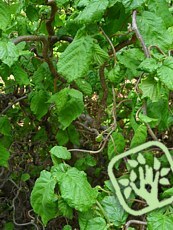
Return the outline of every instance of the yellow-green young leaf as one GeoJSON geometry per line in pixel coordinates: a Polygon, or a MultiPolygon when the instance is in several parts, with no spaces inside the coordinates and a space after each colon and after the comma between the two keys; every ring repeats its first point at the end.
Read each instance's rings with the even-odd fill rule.
{"type": "Polygon", "coordinates": [[[132,139],[130,146],[132,148],[144,143],[146,141],[147,135],[147,130],[146,126],[142,125],[140,125],[135,132],[135,133],[132,139]]]}
{"type": "Polygon", "coordinates": [[[70,82],[79,78],[83,77],[87,72],[92,61],[93,51],[93,39],[89,36],[83,36],[85,37],[75,38],[73,41],[60,56],[57,66],[58,72],[61,74],[70,82]]]}
{"type": "Polygon", "coordinates": [[[4,147],[1,143],[0,146],[0,166],[4,167],[8,167],[8,162],[10,155],[10,154],[6,148],[4,148],[4,147]]]}
{"type": "Polygon", "coordinates": [[[76,21],[80,22],[81,23],[88,24],[92,22],[99,21],[104,13],[104,12],[108,6],[109,3],[108,0],[101,0],[103,1],[97,0],[91,0],[87,6],[85,7],[83,11],[81,11],[76,19],[76,21]]]}
{"type": "Polygon", "coordinates": [[[0,41],[0,58],[2,62],[6,64],[10,67],[18,60],[19,54],[17,47],[11,42],[8,42],[0,41]]]}
{"type": "Polygon", "coordinates": [[[60,175],[59,173],[54,172],[54,176],[57,177],[62,198],[65,200],[70,207],[82,212],[89,210],[92,206],[92,205],[96,203],[96,199],[98,194],[98,192],[94,187],[93,189],[89,183],[88,184],[87,178],[84,172],[77,170],[79,169],[73,168],[68,168],[64,173],[60,175]]]}
{"type": "Polygon", "coordinates": [[[56,181],[51,177],[51,173],[47,171],[43,170],[40,175],[40,176],[36,181],[33,189],[31,193],[31,204],[35,213],[42,217],[41,218],[44,225],[45,226],[47,225],[48,221],[56,217],[58,213],[58,210],[57,197],[54,192],[56,181]]]}
{"type": "Polygon", "coordinates": [[[39,120],[48,112],[49,104],[47,102],[49,97],[47,93],[48,92],[46,92],[42,90],[35,92],[33,92],[31,96],[32,98],[31,97],[31,102],[30,107],[32,112],[36,115],[39,120]]]}
{"type": "Polygon", "coordinates": [[[0,29],[4,30],[5,32],[5,30],[9,25],[11,21],[11,19],[9,5],[8,6],[5,2],[1,1],[0,4],[0,29]]]}
{"type": "Polygon", "coordinates": [[[17,84],[22,85],[28,85],[30,84],[28,76],[26,72],[26,70],[25,72],[19,64],[16,64],[12,66],[12,72],[15,78],[15,82],[16,80],[17,84]]]}

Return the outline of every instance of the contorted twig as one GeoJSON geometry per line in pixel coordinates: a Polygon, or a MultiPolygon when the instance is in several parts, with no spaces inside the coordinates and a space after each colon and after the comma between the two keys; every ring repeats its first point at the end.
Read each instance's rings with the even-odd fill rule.
{"type": "Polygon", "coordinates": [[[135,220],[129,220],[125,225],[125,226],[124,230],[127,230],[131,224],[145,225],[147,225],[147,222],[135,220]]]}

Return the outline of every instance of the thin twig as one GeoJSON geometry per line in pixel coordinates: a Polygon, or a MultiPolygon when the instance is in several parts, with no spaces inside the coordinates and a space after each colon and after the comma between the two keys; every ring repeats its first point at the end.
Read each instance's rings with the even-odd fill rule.
{"type": "Polygon", "coordinates": [[[114,62],[116,65],[117,60],[116,59],[116,51],[112,42],[110,39],[101,27],[100,28],[103,34],[109,43],[112,49],[112,50],[114,57],[114,62]]]}
{"type": "Polygon", "coordinates": [[[147,222],[135,220],[129,220],[125,225],[125,226],[124,230],[127,230],[131,224],[145,225],[147,225],[147,222]]]}
{"type": "Polygon", "coordinates": [[[24,95],[24,96],[17,99],[6,107],[1,113],[2,114],[3,114],[15,104],[22,100],[27,98],[27,95],[24,95]]]}
{"type": "Polygon", "coordinates": [[[141,35],[137,26],[136,17],[137,12],[138,11],[134,10],[132,16],[132,28],[136,35],[136,36],[140,42],[144,51],[145,55],[145,56],[149,58],[150,56],[150,54],[146,45],[145,44],[145,43],[141,35]]]}

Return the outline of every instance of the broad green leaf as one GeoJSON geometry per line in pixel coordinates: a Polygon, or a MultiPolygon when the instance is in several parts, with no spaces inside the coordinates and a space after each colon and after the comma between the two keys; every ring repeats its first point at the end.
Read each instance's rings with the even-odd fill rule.
{"type": "Polygon", "coordinates": [[[150,212],[147,216],[147,224],[148,230],[170,230],[172,228],[173,224],[173,215],[170,215],[169,212],[167,216],[166,213],[163,213],[156,211],[152,212],[150,212]]]}
{"type": "Polygon", "coordinates": [[[34,210],[34,212],[41,216],[42,221],[45,227],[47,225],[48,221],[56,217],[58,212],[57,198],[54,192],[56,181],[51,177],[51,173],[47,171],[43,170],[40,175],[40,176],[36,181],[33,189],[31,195],[31,204],[34,210]]]}
{"type": "Polygon", "coordinates": [[[127,10],[132,10],[137,8],[143,5],[146,1],[147,0],[122,0],[122,4],[124,5],[127,10]]]}
{"type": "Polygon", "coordinates": [[[68,152],[66,147],[58,146],[54,146],[50,151],[52,160],[54,165],[57,165],[55,164],[59,163],[59,159],[62,159],[67,160],[71,159],[71,154],[69,151],[68,152]]]}
{"type": "Polygon", "coordinates": [[[142,89],[142,98],[147,98],[145,97],[152,99],[150,100],[154,102],[160,100],[162,87],[160,82],[157,82],[154,78],[148,77],[144,79],[143,79],[140,85],[139,84],[141,91],[142,89]]]}
{"type": "Polygon", "coordinates": [[[94,44],[93,51],[94,49],[94,59],[96,62],[97,63],[100,65],[102,65],[109,57],[108,53],[101,48],[98,44],[94,44]]]}
{"type": "Polygon", "coordinates": [[[7,116],[1,116],[0,119],[0,133],[6,136],[10,136],[11,134],[11,125],[7,116]]]}
{"type": "Polygon", "coordinates": [[[128,218],[128,213],[126,213],[122,206],[120,204],[118,200],[115,196],[105,196],[101,203],[104,210],[106,214],[106,216],[110,219],[108,220],[114,224],[114,226],[121,228],[120,227],[126,222],[127,216],[128,218]]]}
{"type": "Polygon", "coordinates": [[[36,115],[39,120],[48,112],[49,104],[47,102],[49,97],[47,93],[48,92],[46,92],[42,90],[35,92],[32,93],[32,95],[30,107],[32,112],[36,115]]]}
{"type": "Polygon", "coordinates": [[[1,143],[0,146],[0,166],[4,167],[8,167],[8,162],[10,155],[10,154],[6,148],[4,148],[4,147],[1,143]]]}
{"type": "Polygon", "coordinates": [[[156,59],[152,58],[147,58],[139,65],[138,69],[145,72],[150,73],[152,73],[156,71],[160,65],[161,64],[157,63],[156,59]]]}
{"type": "Polygon", "coordinates": [[[86,212],[78,212],[78,218],[79,222],[80,230],[86,230],[86,228],[88,224],[89,220],[94,219],[96,216],[97,218],[97,216],[94,211],[94,209],[91,209],[86,212]]]}
{"type": "Polygon", "coordinates": [[[67,129],[67,130],[69,137],[71,143],[75,145],[78,145],[79,147],[80,143],[79,134],[74,125],[71,124],[67,129]]]}
{"type": "Polygon", "coordinates": [[[58,206],[60,213],[61,214],[65,217],[71,219],[73,218],[73,209],[70,207],[69,206],[62,198],[59,198],[58,201],[58,206]]]}
{"type": "Polygon", "coordinates": [[[125,147],[125,141],[123,135],[120,133],[114,132],[112,135],[112,139],[109,140],[108,145],[108,155],[109,159],[110,159],[114,156],[118,154],[123,152],[125,147]]]}
{"type": "Polygon", "coordinates": [[[5,2],[1,1],[0,4],[0,29],[4,30],[5,31],[8,26],[9,26],[11,21],[11,17],[9,8],[9,4],[8,6],[5,2]]]}
{"type": "Polygon", "coordinates": [[[89,36],[79,38],[75,38],[73,41],[66,49],[61,55],[57,64],[58,72],[61,74],[70,82],[77,79],[82,77],[86,74],[89,69],[89,65],[90,65],[92,61],[93,49],[93,39],[89,36]]]}
{"type": "Polygon", "coordinates": [[[16,63],[16,64],[12,66],[12,73],[14,76],[17,83],[17,84],[22,85],[28,85],[30,84],[27,72],[25,71],[24,70],[20,65],[16,63]]]}
{"type": "Polygon", "coordinates": [[[65,225],[63,228],[63,230],[72,230],[72,227],[69,225],[65,225]]]}
{"type": "Polygon", "coordinates": [[[121,75],[120,70],[120,66],[119,65],[115,65],[114,68],[111,69],[108,73],[108,77],[111,82],[115,84],[118,83],[122,82],[121,81],[124,77],[125,76],[121,75]]]}
{"type": "Polygon", "coordinates": [[[18,60],[19,54],[17,47],[11,42],[10,41],[8,42],[0,41],[0,58],[2,62],[6,64],[10,67],[18,60]]]}
{"type": "Polygon", "coordinates": [[[103,17],[101,16],[105,13],[104,12],[108,6],[109,3],[108,0],[101,0],[103,1],[97,0],[91,0],[89,4],[85,7],[83,11],[81,11],[76,19],[78,21],[81,23],[88,24],[92,22],[98,21],[103,17]]]}
{"type": "Polygon", "coordinates": [[[91,95],[92,93],[92,88],[90,84],[86,81],[83,79],[78,79],[76,80],[75,81],[76,85],[77,85],[79,90],[81,91],[86,95],[91,95]]]}
{"type": "Polygon", "coordinates": [[[68,92],[71,90],[67,88],[65,88],[63,89],[57,93],[52,95],[48,101],[50,103],[55,103],[57,111],[58,111],[58,113],[63,109],[68,101],[69,95],[68,97],[68,92]]]}
{"type": "Polygon", "coordinates": [[[159,101],[155,102],[151,103],[153,102],[148,101],[147,106],[147,115],[150,117],[158,119],[158,121],[156,122],[151,122],[150,125],[151,127],[155,127],[157,124],[159,130],[165,130],[168,126],[169,111],[168,106],[168,100],[166,99],[160,99],[159,101]]]}
{"type": "Polygon", "coordinates": [[[26,14],[29,20],[33,22],[39,20],[39,13],[37,12],[39,12],[37,8],[32,5],[28,5],[26,9],[26,14]]]}
{"type": "Polygon", "coordinates": [[[105,230],[107,229],[107,225],[105,219],[104,219],[101,217],[96,217],[94,218],[89,220],[87,225],[85,229],[86,230],[94,230],[98,229],[101,230],[105,230]]]}
{"type": "Polygon", "coordinates": [[[162,195],[163,198],[165,198],[173,196],[173,188],[168,188],[170,189],[165,190],[162,195]]]}
{"type": "Polygon", "coordinates": [[[80,170],[83,171],[81,170],[85,170],[89,167],[92,167],[96,165],[97,163],[97,161],[90,155],[85,156],[87,157],[83,157],[79,159],[75,162],[75,167],[80,170]]]}
{"type": "Polygon", "coordinates": [[[130,146],[130,148],[132,148],[144,143],[145,143],[147,136],[147,130],[146,126],[142,125],[140,125],[135,132],[135,133],[132,139],[130,146]]]}
{"type": "Polygon", "coordinates": [[[57,177],[59,185],[62,198],[65,200],[70,207],[83,212],[88,210],[96,201],[96,198],[98,194],[97,190],[92,188],[90,184],[88,182],[85,174],[75,168],[70,168],[62,175],[61,175],[60,179],[58,174],[57,173],[57,177]]]}
{"type": "Polygon", "coordinates": [[[173,57],[169,57],[164,60],[162,65],[157,71],[158,76],[161,81],[165,84],[168,89],[173,90],[173,57]]]}
{"type": "Polygon", "coordinates": [[[167,28],[168,27],[173,25],[173,20],[171,12],[169,10],[169,5],[168,1],[164,0],[149,0],[148,3],[148,7],[150,11],[154,13],[160,17],[161,17],[164,22],[167,28]]]}
{"type": "Polygon", "coordinates": [[[125,51],[118,55],[117,56],[117,57],[120,63],[121,64],[127,68],[127,73],[129,76],[130,77],[138,76],[140,73],[139,69],[138,71],[137,69],[140,64],[143,60],[144,59],[144,55],[142,51],[140,49],[136,48],[131,48],[133,49],[123,50],[125,51]]]}
{"type": "Polygon", "coordinates": [[[147,11],[143,11],[141,15],[137,17],[137,21],[138,27],[145,42],[147,46],[155,45],[165,50],[165,49],[169,49],[169,48],[172,43],[172,38],[168,31],[167,30],[165,25],[161,17],[151,12],[147,11]]]}
{"type": "Polygon", "coordinates": [[[56,0],[56,3],[58,7],[61,7],[65,4],[69,2],[69,0],[56,0]]]}
{"type": "Polygon", "coordinates": [[[139,115],[139,119],[143,122],[145,123],[156,122],[159,120],[157,119],[148,117],[148,116],[141,113],[139,115]]]}
{"type": "Polygon", "coordinates": [[[62,146],[68,143],[69,139],[68,135],[67,130],[61,130],[61,129],[57,132],[56,137],[57,142],[58,140],[58,144],[62,146]]]}
{"type": "Polygon", "coordinates": [[[71,124],[71,122],[74,120],[83,112],[84,106],[83,100],[83,96],[81,92],[73,89],[70,89],[68,93],[68,100],[62,109],[59,113],[58,115],[59,119],[59,121],[62,125],[64,130],[65,129],[71,124]]]}

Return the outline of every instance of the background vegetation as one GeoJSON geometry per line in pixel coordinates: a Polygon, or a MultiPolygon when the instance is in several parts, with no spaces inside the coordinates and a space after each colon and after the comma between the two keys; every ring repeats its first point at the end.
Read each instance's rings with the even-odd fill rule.
{"type": "MultiPolygon", "coordinates": [[[[172,92],[173,88],[173,26],[172,1],[164,0],[24,0],[0,0],[0,7],[0,155],[0,229],[61,229],[65,230],[76,229],[86,230],[119,229],[172,229],[173,223],[172,204],[143,216],[134,217],[125,212],[119,203],[108,177],[107,166],[112,157],[149,140],[160,140],[172,151],[173,136],[172,132],[173,116],[172,92]]],[[[117,177],[123,178],[128,177],[127,164],[127,158],[115,165],[115,173],[117,177]]],[[[153,163],[153,154],[160,157],[160,161],[167,167],[166,157],[157,149],[146,153],[148,165],[153,163]]],[[[145,201],[141,201],[138,196],[131,195],[128,202],[136,211],[146,206],[145,201]]],[[[159,186],[159,197],[171,196],[173,191],[170,187],[159,186]]],[[[173,177],[168,175],[171,183],[173,177]]]]}

